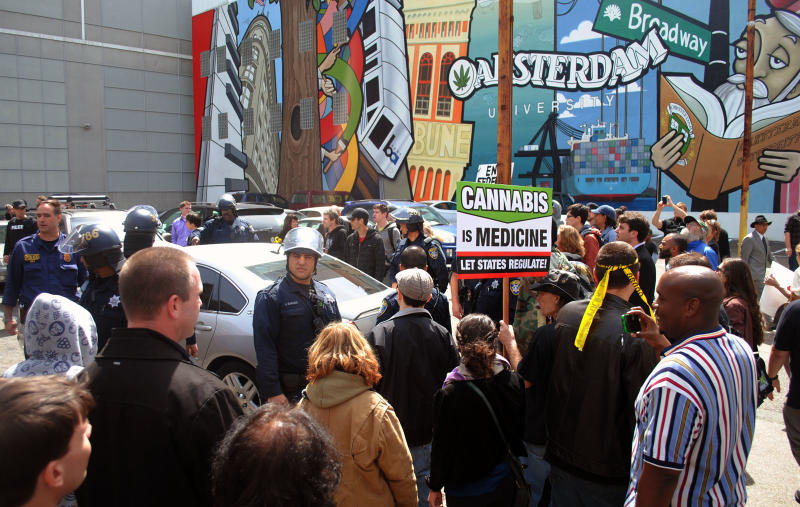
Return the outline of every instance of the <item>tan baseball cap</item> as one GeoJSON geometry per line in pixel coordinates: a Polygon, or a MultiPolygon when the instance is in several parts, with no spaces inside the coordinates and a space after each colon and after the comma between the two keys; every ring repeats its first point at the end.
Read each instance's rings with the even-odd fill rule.
{"type": "Polygon", "coordinates": [[[419,301],[427,301],[431,295],[434,284],[431,276],[424,270],[417,268],[411,268],[400,271],[396,276],[398,290],[406,297],[412,299],[419,301]]]}

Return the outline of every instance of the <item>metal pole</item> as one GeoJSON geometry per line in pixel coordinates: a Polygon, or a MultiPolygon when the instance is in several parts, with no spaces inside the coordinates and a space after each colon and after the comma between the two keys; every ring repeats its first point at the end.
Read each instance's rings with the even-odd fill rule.
{"type": "MultiPolygon", "coordinates": [[[[512,116],[512,56],[513,48],[512,44],[513,24],[513,0],[500,0],[499,7],[499,27],[498,50],[499,61],[498,78],[497,171],[497,184],[511,184],[511,168],[512,116]]],[[[503,295],[502,300],[503,320],[508,323],[509,319],[509,278],[503,278],[503,295]]]]}
{"type": "Polygon", "coordinates": [[[738,253],[741,257],[741,243],[747,232],[747,226],[749,206],[750,160],[753,97],[754,59],[754,36],[755,0],[748,0],[747,48],[745,94],[744,117],[744,129],[742,143],[742,183],[739,228],[739,244],[738,253]]]}

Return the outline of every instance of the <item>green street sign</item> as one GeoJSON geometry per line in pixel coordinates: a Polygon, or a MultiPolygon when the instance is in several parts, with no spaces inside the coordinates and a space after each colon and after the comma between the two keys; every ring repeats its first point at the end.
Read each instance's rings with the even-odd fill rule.
{"type": "Polygon", "coordinates": [[[710,59],[710,49],[711,31],[704,25],[689,19],[677,12],[643,0],[602,0],[593,27],[594,31],[610,36],[631,41],[640,40],[652,28],[658,28],[660,38],[673,54],[702,63],[708,63],[710,59]]]}

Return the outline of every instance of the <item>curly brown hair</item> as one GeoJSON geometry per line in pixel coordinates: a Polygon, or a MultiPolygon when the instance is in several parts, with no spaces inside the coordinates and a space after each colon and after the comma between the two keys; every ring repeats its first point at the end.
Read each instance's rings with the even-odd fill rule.
{"type": "Polygon", "coordinates": [[[473,375],[478,378],[491,378],[493,374],[493,365],[495,353],[495,341],[499,332],[493,320],[485,314],[470,314],[459,321],[456,331],[456,339],[462,353],[462,362],[473,375]]]}
{"type": "Polygon", "coordinates": [[[364,378],[365,382],[370,386],[377,384],[381,377],[379,364],[369,344],[355,325],[344,322],[334,322],[325,327],[309,349],[308,356],[308,368],[306,377],[309,383],[313,383],[336,370],[359,375],[364,378]]]}

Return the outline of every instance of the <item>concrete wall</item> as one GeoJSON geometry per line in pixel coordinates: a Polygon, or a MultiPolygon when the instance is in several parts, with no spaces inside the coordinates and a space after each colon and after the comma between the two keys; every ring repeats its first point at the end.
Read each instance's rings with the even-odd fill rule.
{"type": "Polygon", "coordinates": [[[34,1],[0,0],[0,204],[21,196],[31,201],[38,194],[65,192],[80,193],[108,193],[120,208],[146,202],[162,209],[195,196],[191,64],[191,0],[84,0],[82,24],[81,0],[40,0],[34,1]]]}

